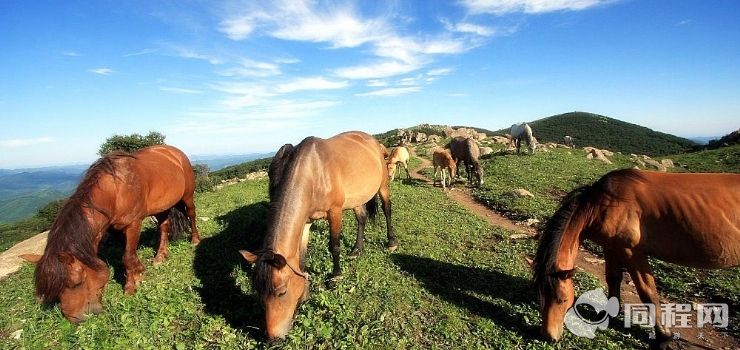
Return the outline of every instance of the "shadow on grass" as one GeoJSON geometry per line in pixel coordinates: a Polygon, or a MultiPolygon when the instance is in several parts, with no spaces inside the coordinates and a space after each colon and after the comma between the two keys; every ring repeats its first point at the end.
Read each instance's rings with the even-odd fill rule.
{"type": "MultiPolygon", "coordinates": [[[[99,249],[99,257],[113,268],[113,279],[120,285],[122,289],[126,281],[125,272],[125,268],[123,264],[123,256],[125,244],[125,236],[123,232],[115,230],[111,228],[105,235],[100,244],[99,249]]],[[[143,247],[147,247],[151,248],[156,252],[159,246],[159,241],[160,235],[158,227],[154,226],[142,230],[140,234],[139,243],[137,250],[143,247]]],[[[184,235],[177,240],[186,239],[184,235]]],[[[141,261],[146,265],[144,259],[141,261]]],[[[189,233],[186,238],[189,239],[189,233]]],[[[146,273],[144,277],[146,280],[146,273]]]]}
{"type": "Polygon", "coordinates": [[[235,278],[234,269],[238,266],[252,273],[237,250],[244,249],[257,249],[266,229],[266,219],[268,208],[267,202],[261,202],[235,209],[217,218],[225,227],[223,231],[216,235],[202,239],[196,249],[194,261],[194,269],[196,277],[201,281],[202,286],[198,291],[208,313],[222,316],[230,326],[244,331],[254,338],[262,337],[263,314],[261,302],[255,294],[246,292],[241,289],[235,278]]]}
{"type": "Polygon", "coordinates": [[[512,309],[503,307],[477,297],[473,294],[489,296],[493,298],[502,299],[513,304],[527,304],[537,299],[531,289],[531,282],[526,279],[512,276],[496,271],[448,263],[423,257],[401,254],[396,254],[391,257],[395,264],[421,282],[426,289],[459,307],[465,308],[474,314],[490,319],[498,325],[517,332],[526,338],[537,339],[537,328],[526,324],[522,316],[512,314],[512,309]]]}

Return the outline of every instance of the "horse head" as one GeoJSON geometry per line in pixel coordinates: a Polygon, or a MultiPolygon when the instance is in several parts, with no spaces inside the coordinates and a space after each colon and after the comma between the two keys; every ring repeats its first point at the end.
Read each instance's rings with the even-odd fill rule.
{"type": "Polygon", "coordinates": [[[302,272],[287,260],[285,256],[270,250],[253,253],[240,249],[241,254],[248,263],[253,264],[255,269],[252,280],[258,295],[260,295],[265,309],[266,333],[269,340],[283,339],[291,327],[297,307],[308,298],[309,285],[308,274],[302,272]]]}
{"type": "Polygon", "coordinates": [[[61,252],[55,254],[42,256],[28,254],[20,256],[25,260],[37,264],[36,273],[36,294],[45,302],[59,301],[61,311],[65,318],[75,324],[84,321],[88,314],[97,314],[103,311],[102,300],[103,290],[109,279],[109,272],[107,267],[102,261],[98,261],[99,267],[94,267],[87,265],[71,254],[66,252],[61,252]]]}

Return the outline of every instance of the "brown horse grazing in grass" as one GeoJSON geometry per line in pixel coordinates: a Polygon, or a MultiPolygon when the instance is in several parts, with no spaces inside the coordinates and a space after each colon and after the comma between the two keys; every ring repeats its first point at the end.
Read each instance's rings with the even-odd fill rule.
{"type": "Polygon", "coordinates": [[[483,173],[479,160],[480,156],[480,149],[477,143],[473,139],[459,136],[452,139],[448,145],[444,148],[450,149],[452,156],[456,163],[457,167],[455,177],[459,177],[460,162],[464,162],[468,178],[468,184],[471,186],[479,186],[483,183],[482,179],[483,173]]]}
{"type": "Polygon", "coordinates": [[[191,242],[198,243],[200,239],[195,223],[194,190],[194,173],[187,156],[178,149],[171,146],[162,145],[145,148],[133,154],[114,152],[96,161],[88,170],[75,191],[65,203],[50,230],[46,247],[43,255],[25,255],[21,257],[37,264],[35,272],[36,295],[44,302],[59,300],[62,313],[70,322],[77,323],[83,321],[88,313],[98,313],[102,311],[102,291],[110,276],[106,263],[97,256],[98,246],[105,233],[109,230],[124,232],[126,242],[123,260],[126,271],[125,293],[132,295],[141,280],[144,268],[136,253],[143,219],[152,215],[157,218],[160,232],[160,244],[153,263],[161,263],[168,255],[168,235],[182,229],[189,222],[192,235],[191,242]],[[186,211],[188,219],[182,214],[186,211]]]}
{"type": "Polygon", "coordinates": [[[285,147],[277,154],[286,153],[270,167],[274,176],[270,178],[272,190],[267,229],[262,248],[257,252],[239,251],[248,262],[255,264],[252,279],[255,290],[261,297],[265,306],[266,334],[269,339],[283,338],[289,330],[298,304],[307,298],[309,285],[308,276],[304,271],[310,221],[315,219],[328,218],[330,228],[329,247],[333,261],[333,270],[329,284],[341,275],[339,238],[342,225],[342,212],[346,209],[353,209],[358,219],[358,234],[352,254],[359,254],[363,248],[365,226],[369,212],[374,213],[376,206],[376,195],[380,196],[387,226],[387,248],[392,251],[397,245],[391,222],[391,207],[388,176],[385,161],[387,150],[370,135],[357,131],[343,133],[328,139],[308,137],[295,147],[285,147]]]}
{"type": "MultiPolygon", "coordinates": [[[[410,157],[408,150],[404,146],[399,146],[394,148],[391,153],[387,162],[388,173],[391,180],[395,180],[395,176],[397,171],[397,165],[400,164],[403,166],[406,171],[407,175],[407,179],[411,179],[408,167],[408,161],[410,157]]],[[[399,176],[400,179],[400,173],[399,176]]]]}
{"type": "Polygon", "coordinates": [[[445,187],[446,189],[445,183],[446,179],[451,187],[453,177],[456,172],[457,168],[455,161],[453,159],[449,149],[438,149],[433,152],[433,165],[434,169],[433,182],[436,182],[436,178],[438,170],[441,174],[441,183],[444,191],[445,187]]]}
{"type": "MultiPolygon", "coordinates": [[[[647,256],[684,266],[712,269],[733,267],[740,264],[740,174],[674,173],[645,172],[629,169],[610,172],[592,185],[582,187],[570,193],[558,210],[548,222],[539,244],[534,263],[534,281],[539,293],[543,322],[541,330],[546,339],[557,341],[562,335],[565,314],[574,302],[573,276],[580,240],[588,239],[602,246],[604,250],[606,276],[609,296],[619,298],[623,268],[629,272],[642,302],[655,304],[655,320],[661,320],[660,300],[647,256]]],[[[658,339],[664,341],[672,336],[667,328],[658,321],[655,328],[658,339]]]]}

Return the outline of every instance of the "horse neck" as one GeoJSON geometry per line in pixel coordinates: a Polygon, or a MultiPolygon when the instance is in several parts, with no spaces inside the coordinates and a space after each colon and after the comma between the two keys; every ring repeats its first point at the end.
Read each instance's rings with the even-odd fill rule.
{"type": "Polygon", "coordinates": [[[571,216],[568,221],[564,226],[558,249],[555,265],[557,271],[571,270],[574,269],[580,244],[580,236],[587,226],[588,216],[590,211],[584,211],[576,210],[571,216]]]}
{"type": "Polygon", "coordinates": [[[272,222],[269,228],[267,237],[272,237],[266,242],[266,248],[271,249],[284,255],[286,259],[291,258],[299,259],[302,234],[304,226],[313,212],[314,212],[312,195],[313,189],[311,182],[304,178],[299,181],[293,181],[283,184],[283,189],[288,189],[291,191],[282,195],[277,204],[272,210],[272,222]]]}

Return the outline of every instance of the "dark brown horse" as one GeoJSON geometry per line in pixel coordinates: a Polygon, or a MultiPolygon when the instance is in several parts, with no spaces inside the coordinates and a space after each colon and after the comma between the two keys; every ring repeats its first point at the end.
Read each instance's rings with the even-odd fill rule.
{"type": "Polygon", "coordinates": [[[391,222],[391,208],[388,173],[384,158],[388,155],[386,149],[370,135],[360,132],[346,132],[325,140],[314,137],[308,137],[295,147],[286,145],[279,151],[270,167],[270,189],[271,201],[268,219],[268,231],[264,238],[262,249],[256,252],[240,251],[247,261],[255,264],[252,278],[254,287],[265,303],[266,332],[269,339],[282,338],[289,331],[297,305],[307,298],[309,284],[304,262],[311,220],[328,218],[330,228],[329,247],[333,260],[333,270],[329,284],[341,274],[339,237],[342,225],[342,211],[353,208],[358,220],[358,234],[352,254],[359,254],[363,248],[364,230],[369,211],[374,211],[376,194],[380,196],[387,226],[388,250],[394,250],[397,245],[391,222]]]}
{"type": "Polygon", "coordinates": [[[479,186],[483,183],[482,179],[483,173],[479,160],[480,156],[480,150],[478,144],[473,139],[460,136],[457,136],[452,139],[446,148],[450,149],[452,156],[456,163],[457,167],[455,177],[459,177],[460,162],[464,163],[468,178],[468,184],[472,186],[479,186]]]}
{"type": "MultiPolygon", "coordinates": [[[[547,339],[557,341],[562,335],[565,314],[574,302],[574,289],[572,280],[580,241],[587,238],[604,248],[606,277],[610,296],[618,298],[624,269],[629,272],[642,302],[655,304],[655,320],[661,320],[660,300],[648,261],[649,256],[668,262],[690,267],[711,269],[732,267],[740,264],[740,174],[677,174],[640,171],[630,169],[611,172],[592,185],[583,187],[571,192],[547,225],[540,242],[534,262],[534,280],[540,296],[541,313],[543,320],[541,331],[547,339]]],[[[662,342],[672,336],[667,328],[658,321],[656,325],[656,334],[662,342]]]]}
{"type": "Polygon", "coordinates": [[[161,263],[168,255],[168,235],[189,222],[192,235],[191,242],[198,243],[200,239],[195,223],[194,190],[194,174],[188,159],[180,150],[171,146],[162,145],[145,148],[133,154],[113,153],[105,156],[94,163],[88,170],[75,191],[65,203],[50,229],[47,245],[43,255],[23,255],[25,259],[37,263],[35,274],[36,293],[45,303],[59,300],[61,311],[68,320],[74,323],[84,320],[87,313],[99,313],[102,309],[102,297],[103,289],[109,278],[108,266],[97,256],[98,246],[105,233],[109,230],[124,232],[126,242],[123,260],[126,272],[125,294],[134,294],[145,270],[136,253],[143,219],[152,215],[157,218],[160,232],[160,244],[153,263],[161,263]],[[187,212],[187,219],[182,212],[187,212]]]}

